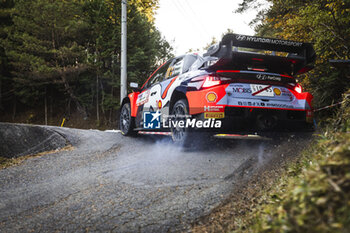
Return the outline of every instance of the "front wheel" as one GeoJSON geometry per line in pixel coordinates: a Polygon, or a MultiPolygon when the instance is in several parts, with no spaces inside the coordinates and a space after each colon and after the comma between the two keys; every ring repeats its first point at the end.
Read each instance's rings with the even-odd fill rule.
{"type": "Polygon", "coordinates": [[[119,125],[120,123],[120,128],[122,135],[127,136],[134,135],[135,133],[134,129],[135,127],[135,123],[134,119],[131,115],[131,110],[130,103],[125,103],[122,107],[120,114],[120,118],[119,125]]]}
{"type": "MultiPolygon", "coordinates": [[[[188,103],[186,99],[179,99],[174,105],[171,114],[175,117],[173,118],[174,122],[185,121],[186,121],[186,117],[190,114],[189,113],[188,103]]],[[[175,143],[183,144],[184,145],[188,143],[189,139],[190,129],[185,127],[181,127],[177,124],[176,128],[172,123],[171,131],[172,133],[172,138],[175,143]]]]}

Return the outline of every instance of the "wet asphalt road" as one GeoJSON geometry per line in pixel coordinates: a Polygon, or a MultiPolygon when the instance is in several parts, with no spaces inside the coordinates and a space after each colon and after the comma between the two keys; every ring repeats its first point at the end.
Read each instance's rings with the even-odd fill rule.
{"type": "Polygon", "coordinates": [[[151,232],[186,231],[190,229],[190,224],[199,217],[207,214],[231,195],[235,190],[238,182],[246,178],[258,168],[275,161],[281,156],[296,155],[307,142],[311,135],[289,136],[279,140],[268,141],[250,140],[207,140],[194,148],[186,149],[173,145],[167,137],[158,137],[140,136],[136,138],[123,137],[121,133],[50,127],[62,135],[74,146],[74,150],[59,152],[29,159],[19,165],[0,170],[0,232],[85,232],[89,231],[110,232],[151,232]]]}

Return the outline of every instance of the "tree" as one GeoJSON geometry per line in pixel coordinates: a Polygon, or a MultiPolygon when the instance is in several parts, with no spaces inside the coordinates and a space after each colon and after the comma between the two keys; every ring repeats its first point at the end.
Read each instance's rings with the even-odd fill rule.
{"type": "MultiPolygon", "coordinates": [[[[109,121],[111,121],[112,111],[116,109],[119,105],[120,75],[120,12],[120,2],[116,3],[113,1],[96,0],[87,2],[84,7],[87,14],[87,19],[90,29],[88,52],[89,62],[93,65],[96,78],[96,85],[95,92],[97,108],[100,104],[103,115],[108,111],[109,121]],[[101,104],[97,103],[99,100],[101,104]]],[[[128,12],[128,62],[128,80],[143,83],[151,72],[155,69],[155,66],[171,56],[171,46],[164,40],[156,29],[152,21],[153,10],[156,8],[157,1],[150,1],[146,2],[136,1],[129,1],[128,12]]],[[[96,108],[96,115],[99,116],[99,110],[96,108]]]]}
{"type": "MultiPolygon", "coordinates": [[[[349,81],[344,74],[331,68],[329,62],[330,59],[349,59],[350,55],[350,2],[341,0],[311,0],[307,1],[295,0],[277,1],[279,0],[268,0],[270,6],[266,9],[262,11],[263,13],[257,17],[258,24],[255,29],[257,34],[263,36],[278,37],[278,38],[312,42],[318,57],[317,57],[315,69],[307,74],[300,77],[303,81],[305,86],[314,94],[317,105],[324,105],[340,99],[342,94],[346,90],[350,87],[349,81]]],[[[258,0],[244,0],[240,5],[239,13],[257,4],[258,0]]]]}
{"type": "Polygon", "coordinates": [[[7,29],[8,38],[4,42],[5,50],[12,68],[12,76],[17,90],[24,86],[21,90],[16,92],[23,102],[27,104],[45,94],[46,86],[50,84],[60,83],[64,84],[65,91],[75,103],[79,111],[86,118],[87,114],[69,83],[70,79],[76,77],[87,69],[86,59],[86,55],[84,51],[84,38],[83,36],[86,25],[81,17],[81,10],[77,1],[58,1],[40,0],[34,1],[16,0],[14,10],[12,14],[13,26],[7,29]]]}
{"type": "MultiPolygon", "coordinates": [[[[111,122],[112,112],[119,106],[120,60],[120,38],[121,0],[93,0],[87,1],[73,0],[69,1],[61,0],[54,1],[48,0],[13,0],[12,6],[8,9],[4,7],[0,9],[3,16],[7,14],[10,25],[1,27],[1,46],[3,50],[3,58],[8,61],[11,84],[14,90],[13,98],[27,106],[36,106],[38,102],[45,102],[48,94],[54,99],[57,104],[64,104],[72,100],[80,113],[86,118],[94,109],[99,120],[101,112],[104,117],[108,114],[111,122]]],[[[158,5],[158,0],[130,0],[128,8],[128,76],[130,81],[143,82],[156,65],[171,56],[171,47],[161,36],[154,26],[154,11],[158,5]]]]}
{"type": "MultiPolygon", "coordinates": [[[[10,77],[10,73],[7,71],[11,69],[10,68],[8,63],[8,59],[6,55],[3,43],[6,39],[7,37],[6,28],[10,27],[13,23],[11,17],[11,13],[13,10],[14,4],[13,0],[5,0],[0,2],[0,111],[4,108],[3,104],[3,100],[4,96],[5,98],[7,97],[3,95],[3,86],[8,85],[8,81],[10,77]]],[[[8,93],[7,96],[11,92],[7,89],[5,94],[8,93]]]]}

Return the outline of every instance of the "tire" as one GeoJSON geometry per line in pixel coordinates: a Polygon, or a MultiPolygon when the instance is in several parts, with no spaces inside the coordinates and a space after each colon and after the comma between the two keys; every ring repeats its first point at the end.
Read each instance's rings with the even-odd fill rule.
{"type": "MultiPolygon", "coordinates": [[[[188,145],[191,131],[189,128],[179,128],[171,127],[172,136],[172,140],[177,144],[186,146],[188,145]]],[[[176,102],[172,108],[171,115],[175,115],[175,120],[186,120],[185,116],[184,118],[179,115],[189,115],[189,110],[188,103],[186,99],[181,99],[176,102]]]]}
{"type": "Polygon", "coordinates": [[[120,113],[120,118],[119,122],[120,128],[122,135],[127,136],[135,135],[137,133],[134,131],[135,125],[135,120],[131,115],[131,110],[130,103],[125,103],[122,107],[120,113]]]}

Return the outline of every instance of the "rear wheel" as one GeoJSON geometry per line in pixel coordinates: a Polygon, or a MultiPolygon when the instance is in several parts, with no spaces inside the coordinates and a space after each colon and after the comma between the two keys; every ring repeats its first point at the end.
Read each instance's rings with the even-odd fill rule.
{"type": "MultiPolygon", "coordinates": [[[[171,114],[175,117],[173,118],[174,122],[185,121],[186,121],[186,116],[190,115],[189,114],[188,103],[186,99],[179,99],[174,105],[171,114]]],[[[189,138],[190,130],[189,128],[176,126],[172,125],[171,129],[173,141],[180,144],[187,144],[189,138]]]]}
{"type": "Polygon", "coordinates": [[[131,110],[130,103],[125,103],[122,107],[120,114],[120,123],[119,121],[121,133],[125,136],[135,135],[134,127],[135,129],[135,121],[133,117],[131,115],[131,110]]]}

